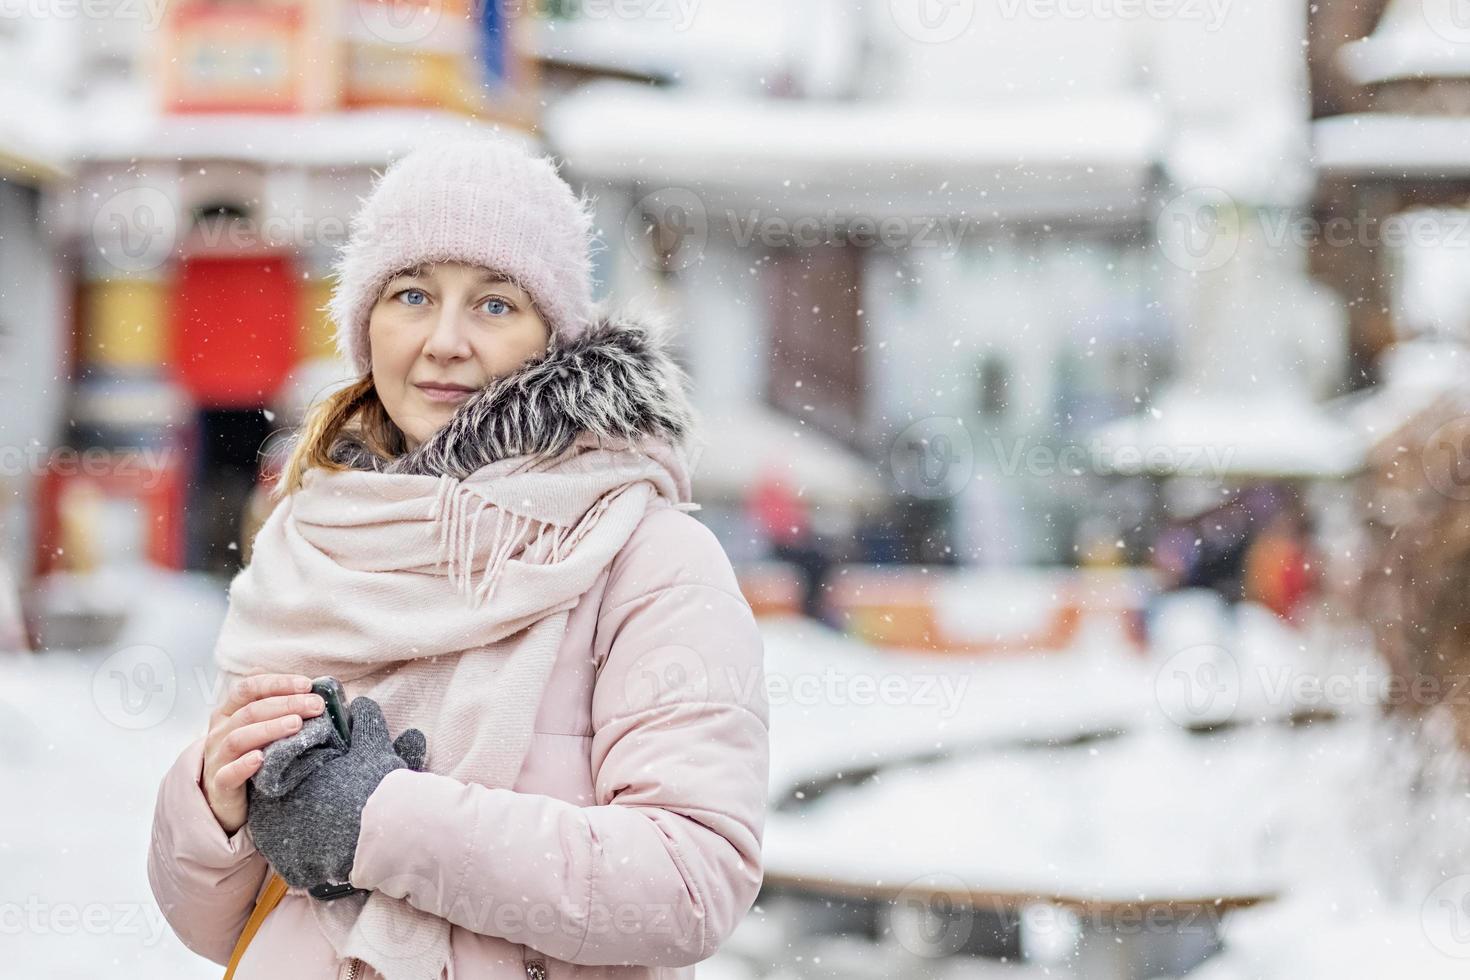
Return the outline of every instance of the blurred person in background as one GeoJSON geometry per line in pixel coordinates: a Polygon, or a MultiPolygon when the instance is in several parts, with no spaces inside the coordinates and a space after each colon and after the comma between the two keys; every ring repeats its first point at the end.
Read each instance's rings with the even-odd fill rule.
{"type": "Polygon", "coordinates": [[[231,575],[240,569],[243,528],[238,518],[246,506],[257,477],[253,462],[270,433],[271,422],[259,410],[219,409],[202,409],[195,429],[200,451],[194,456],[196,469],[194,503],[187,512],[191,529],[187,539],[191,544],[190,567],[221,575],[231,575]]]}
{"type": "Polygon", "coordinates": [[[1245,597],[1265,606],[1287,621],[1300,624],[1306,601],[1315,590],[1318,582],[1309,535],[1304,521],[1293,508],[1284,507],[1268,519],[1265,525],[1252,541],[1245,559],[1245,597]]]}
{"type": "Polygon", "coordinates": [[[833,563],[828,544],[816,533],[810,511],[805,501],[775,471],[767,470],[753,483],[748,508],[754,522],[768,540],[771,557],[792,564],[798,571],[801,579],[803,615],[825,621],[824,585],[827,574],[833,563]]]}
{"type": "Polygon", "coordinates": [[[547,161],[499,138],[428,145],[390,165],[354,220],[330,305],[340,347],[358,377],[314,408],[285,462],[249,564],[235,579],[214,659],[228,688],[205,733],[186,746],[159,789],[147,866],[156,901],[184,943],[245,979],[278,978],[602,977],[611,963],[627,978],[691,977],[690,965],[711,956],[752,906],[761,882],[769,749],[762,639],[721,545],[691,511],[688,443],[694,436],[686,382],[658,330],[599,313],[591,300],[590,211],[547,161]],[[586,929],[588,919],[607,906],[647,909],[694,928],[586,929]],[[344,685],[351,728],[344,738],[309,685],[320,674],[344,685]],[[486,916],[510,899],[523,914],[486,916]]]}

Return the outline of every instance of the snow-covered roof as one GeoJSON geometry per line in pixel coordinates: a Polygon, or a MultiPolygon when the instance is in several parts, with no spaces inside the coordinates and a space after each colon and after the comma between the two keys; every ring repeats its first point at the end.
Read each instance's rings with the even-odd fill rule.
{"type": "Polygon", "coordinates": [[[850,90],[858,69],[859,47],[865,37],[862,11],[853,11],[846,0],[811,0],[797,4],[786,0],[673,0],[649,7],[639,17],[601,15],[587,3],[575,17],[527,17],[525,37],[533,54],[550,63],[610,73],[676,81],[680,87],[709,89],[727,94],[782,89],[810,94],[850,90]]]}
{"type": "Polygon", "coordinates": [[[1303,113],[1291,100],[1282,99],[1271,105],[1258,105],[1255,112],[1217,120],[1182,124],[1171,140],[1165,155],[1165,168],[1172,181],[1181,188],[1212,188],[1224,191],[1234,201],[1244,204],[1290,207],[1309,201],[1316,182],[1309,161],[1311,131],[1303,113]]]}
{"type": "Polygon", "coordinates": [[[1364,85],[1409,78],[1470,77],[1470,32],[1461,22],[1462,14],[1456,9],[1462,0],[1392,0],[1371,36],[1342,45],[1337,56],[1344,70],[1356,83],[1364,85]]]}
{"type": "Polygon", "coordinates": [[[1358,175],[1460,177],[1470,174],[1470,117],[1437,116],[1378,113],[1358,113],[1325,117],[1313,123],[1313,159],[1319,171],[1358,175]]]}
{"type": "Polygon", "coordinates": [[[407,152],[426,139],[456,135],[473,136],[503,131],[517,136],[521,131],[445,110],[397,109],[369,109],[310,114],[231,113],[163,114],[139,104],[135,95],[126,95],[112,108],[92,102],[83,109],[89,125],[78,127],[69,153],[78,161],[226,159],[265,164],[357,167],[382,165],[407,152]]]}
{"type": "Polygon", "coordinates": [[[660,78],[679,78],[711,72],[756,75],[779,66],[780,36],[769,29],[772,19],[745,14],[735,19],[734,26],[744,26],[744,31],[727,29],[718,35],[699,30],[705,21],[705,10],[682,30],[679,19],[672,17],[664,23],[613,17],[572,19],[532,18],[527,33],[532,53],[545,60],[594,69],[660,78]]]}
{"type": "Polygon", "coordinates": [[[1267,478],[1342,477],[1358,470],[1366,448],[1359,435],[1304,396],[1291,393],[1205,394],[1174,390],[1163,394],[1150,410],[1106,424],[1096,431],[1092,445],[1095,465],[1104,473],[1267,478]]]}
{"type": "Polygon", "coordinates": [[[75,47],[73,18],[0,14],[0,117],[0,177],[22,183],[40,184],[66,176],[66,136],[77,127],[66,110],[65,92],[75,47]]]}
{"type": "Polygon", "coordinates": [[[863,214],[969,212],[982,216],[1019,208],[1029,213],[1076,213],[1113,206],[1125,217],[1143,207],[1144,190],[1163,151],[1163,124],[1158,110],[1142,97],[1130,95],[985,106],[906,102],[754,99],[669,90],[618,82],[603,82],[583,87],[551,107],[543,120],[549,143],[579,176],[594,180],[732,191],[769,199],[863,214]]]}
{"type": "Polygon", "coordinates": [[[0,174],[38,182],[57,178],[66,174],[65,134],[67,130],[67,116],[58,100],[47,98],[43,94],[12,90],[0,102],[0,174]]]}

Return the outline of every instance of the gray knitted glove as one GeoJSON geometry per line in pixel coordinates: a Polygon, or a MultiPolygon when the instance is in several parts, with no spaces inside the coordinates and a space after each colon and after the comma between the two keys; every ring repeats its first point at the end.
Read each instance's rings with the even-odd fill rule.
{"type": "Polygon", "coordinates": [[[309,888],[317,898],[333,898],[355,891],[347,884],[359,837],[362,811],[370,795],[389,772],[403,768],[423,771],[427,748],[423,732],[408,728],[392,742],[379,704],[363,695],[350,702],[350,745],[344,743],[326,713],[305,720],[301,730],[266,747],[263,765],[248,783],[248,822],[255,845],[289,886],[309,888]]]}

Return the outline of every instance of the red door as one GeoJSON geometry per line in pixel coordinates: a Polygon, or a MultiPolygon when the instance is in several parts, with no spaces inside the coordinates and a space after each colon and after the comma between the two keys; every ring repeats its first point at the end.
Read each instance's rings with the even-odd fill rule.
{"type": "Polygon", "coordinates": [[[267,405],[297,359],[296,340],[298,333],[298,286],[291,261],[286,256],[189,257],[182,262],[173,309],[172,362],[174,375],[202,408],[246,408],[267,405]]]}

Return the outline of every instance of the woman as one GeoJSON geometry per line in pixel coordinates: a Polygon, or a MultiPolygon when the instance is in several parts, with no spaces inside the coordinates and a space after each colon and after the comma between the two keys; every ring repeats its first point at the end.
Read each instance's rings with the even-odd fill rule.
{"type": "Polygon", "coordinates": [[[761,637],[720,544],[689,512],[688,446],[692,420],[682,375],[650,328],[595,315],[591,299],[589,211],[547,162],[497,138],[424,147],[390,166],[354,220],[329,311],[360,380],[326,399],[305,424],[280,481],[280,501],[255,539],[251,564],[236,577],[215,657],[228,686],[204,736],[187,747],[160,786],[147,869],[169,923],[192,950],[225,964],[273,868],[291,886],[239,957],[236,977],[551,978],[690,976],[747,913],[759,888],[769,748],[761,637]],[[337,737],[307,679],[326,673],[341,679],[351,700],[351,748],[337,737]],[[311,896],[315,884],[353,891],[330,901],[311,896]]]}

